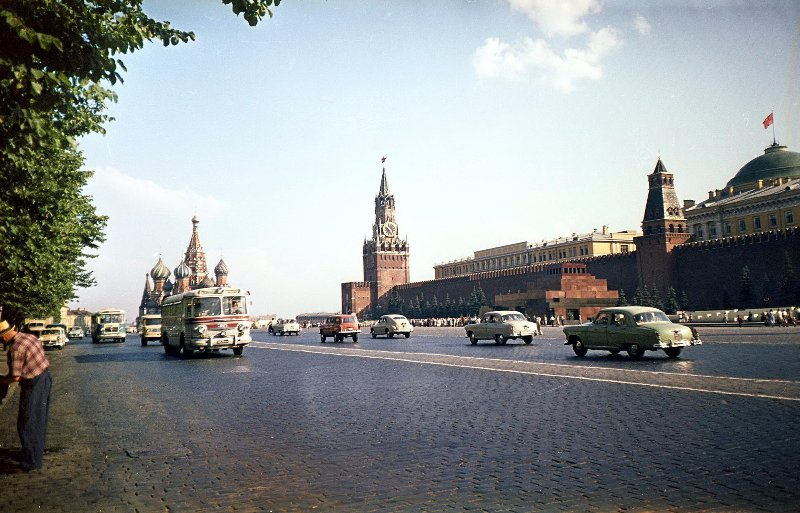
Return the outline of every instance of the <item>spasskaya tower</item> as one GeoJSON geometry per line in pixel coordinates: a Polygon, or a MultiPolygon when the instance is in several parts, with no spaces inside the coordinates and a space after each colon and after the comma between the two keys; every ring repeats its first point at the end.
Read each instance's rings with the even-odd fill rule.
{"type": "Polygon", "coordinates": [[[389,188],[385,166],[385,156],[381,159],[384,166],[379,191],[375,198],[375,218],[372,231],[372,239],[363,241],[363,259],[364,281],[371,284],[371,304],[375,304],[383,295],[396,285],[408,283],[410,279],[409,266],[409,246],[407,240],[400,239],[395,214],[395,199],[389,188]]]}

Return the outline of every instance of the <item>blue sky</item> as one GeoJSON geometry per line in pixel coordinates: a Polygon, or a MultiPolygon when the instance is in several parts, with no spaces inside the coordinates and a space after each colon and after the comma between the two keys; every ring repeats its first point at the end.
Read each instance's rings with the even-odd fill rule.
{"type": "Polygon", "coordinates": [[[218,0],[151,0],[143,4],[150,15],[196,33],[196,42],[167,48],[155,43],[123,59],[127,68],[106,134],[82,139],[87,168],[97,172],[87,189],[102,214],[110,215],[106,241],[91,264],[98,286],[80,290],[73,305],[90,309],[119,305],[135,316],[147,273],[161,255],[170,270],[178,266],[190,239],[192,215],[200,218],[200,236],[211,268],[223,257],[231,270],[230,283],[251,290],[254,312],[287,315],[340,309],[340,282],[362,280],[361,244],[373,225],[373,200],[380,183],[382,155],[396,200],[399,231],[411,243],[411,279],[432,279],[434,264],[469,256],[476,250],[521,241],[534,242],[608,226],[613,230],[640,229],[650,172],[660,154],[682,199],[703,200],[773,140],[760,123],[774,107],[777,140],[800,152],[800,2],[699,1],[489,0],[414,2],[312,0],[283,3],[254,29],[218,0]]]}

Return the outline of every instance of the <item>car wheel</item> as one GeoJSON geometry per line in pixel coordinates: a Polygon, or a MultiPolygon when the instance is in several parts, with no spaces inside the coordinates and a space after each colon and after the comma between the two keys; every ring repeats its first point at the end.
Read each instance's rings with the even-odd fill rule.
{"type": "Polygon", "coordinates": [[[495,341],[497,345],[503,345],[505,342],[505,338],[500,334],[496,334],[495,337],[495,341]]]}
{"type": "Polygon", "coordinates": [[[358,343],[358,335],[356,334],[355,333],[352,337],[353,343],[358,343]]]}
{"type": "Polygon", "coordinates": [[[336,334],[334,337],[334,341],[339,343],[343,341],[343,336],[339,334],[336,334]]]}
{"type": "Polygon", "coordinates": [[[410,332],[408,332],[404,334],[406,339],[410,338],[410,332]]]}
{"type": "Polygon", "coordinates": [[[669,348],[664,348],[664,351],[668,357],[669,358],[677,358],[680,354],[682,350],[682,347],[671,347],[669,348]]]}
{"type": "Polygon", "coordinates": [[[468,336],[469,340],[472,345],[476,345],[478,341],[478,340],[473,332],[468,332],[468,336]]]}
{"type": "Polygon", "coordinates": [[[371,338],[375,339],[377,336],[375,332],[373,331],[375,330],[371,330],[370,332],[371,336],[371,338]]]}
{"type": "Polygon", "coordinates": [[[142,337],[141,338],[141,345],[142,347],[146,347],[147,346],[147,342],[146,338],[142,337]]]}
{"type": "Polygon", "coordinates": [[[585,346],[580,339],[574,339],[572,346],[574,352],[577,356],[582,357],[586,355],[588,350],[585,346]]]}
{"type": "Polygon", "coordinates": [[[182,354],[183,357],[188,358],[192,356],[194,352],[192,349],[188,349],[183,341],[182,341],[179,349],[182,354]]]}
{"type": "Polygon", "coordinates": [[[627,350],[628,355],[632,358],[637,360],[642,358],[644,354],[645,350],[637,344],[631,344],[627,350]]]}
{"type": "Polygon", "coordinates": [[[391,338],[390,339],[394,337],[394,333],[392,332],[388,332],[387,330],[387,338],[391,338]]]}
{"type": "Polygon", "coordinates": [[[533,336],[527,336],[523,337],[523,340],[526,345],[529,344],[531,344],[533,340],[533,336]]]}
{"type": "Polygon", "coordinates": [[[321,343],[325,343],[326,341],[326,336],[324,334],[320,334],[321,343]]]}
{"type": "Polygon", "coordinates": [[[610,349],[609,351],[611,355],[618,355],[620,353],[620,349],[610,349]]]}
{"type": "Polygon", "coordinates": [[[236,356],[241,356],[243,353],[243,346],[233,347],[233,354],[236,356]]]}

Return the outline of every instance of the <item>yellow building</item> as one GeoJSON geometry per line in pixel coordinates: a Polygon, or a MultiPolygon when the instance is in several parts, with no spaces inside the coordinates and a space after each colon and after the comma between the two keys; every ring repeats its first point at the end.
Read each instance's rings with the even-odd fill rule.
{"type": "Polygon", "coordinates": [[[700,203],[689,200],[684,203],[684,211],[688,226],[694,240],[708,240],[797,227],[800,222],[800,153],[788,151],[787,147],[774,143],[764,150],[764,154],[745,164],[723,189],[710,191],[708,199],[700,203]]]}
{"type": "Polygon", "coordinates": [[[535,264],[562,262],[596,256],[618,254],[631,252],[635,249],[633,240],[640,232],[633,230],[610,232],[608,226],[603,226],[602,230],[583,234],[578,234],[533,244],[522,242],[476,251],[474,256],[435,265],[435,279],[446,278],[480,272],[518,267],[535,264]]]}

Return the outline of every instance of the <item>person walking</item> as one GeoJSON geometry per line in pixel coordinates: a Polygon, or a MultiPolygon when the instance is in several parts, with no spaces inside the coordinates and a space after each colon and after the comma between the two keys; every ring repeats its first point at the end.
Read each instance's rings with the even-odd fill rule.
{"type": "Polygon", "coordinates": [[[0,383],[7,384],[18,382],[20,387],[19,406],[17,426],[21,447],[20,467],[24,472],[42,468],[52,382],[49,370],[49,362],[45,356],[43,347],[35,335],[17,332],[7,321],[0,321],[0,337],[7,351],[9,373],[5,376],[0,376],[0,383]]]}

